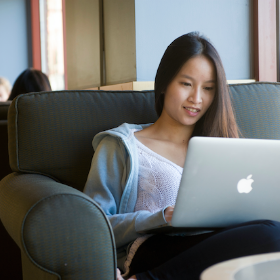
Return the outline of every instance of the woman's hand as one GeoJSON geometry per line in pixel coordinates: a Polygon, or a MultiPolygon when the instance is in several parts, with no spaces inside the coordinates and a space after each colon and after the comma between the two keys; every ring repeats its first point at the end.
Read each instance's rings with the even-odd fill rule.
{"type": "MultiPolygon", "coordinates": [[[[124,279],[121,275],[121,273],[119,269],[117,267],[117,280],[124,280],[124,279]]],[[[136,276],[134,275],[132,276],[128,279],[126,280],[132,280],[136,279],[137,280],[136,276]]]]}
{"type": "Polygon", "coordinates": [[[171,206],[167,207],[164,211],[164,216],[166,221],[169,222],[171,221],[173,215],[174,207],[175,206],[171,206]]]}
{"type": "Polygon", "coordinates": [[[117,267],[117,280],[124,280],[122,276],[121,275],[120,271],[117,267]]]}

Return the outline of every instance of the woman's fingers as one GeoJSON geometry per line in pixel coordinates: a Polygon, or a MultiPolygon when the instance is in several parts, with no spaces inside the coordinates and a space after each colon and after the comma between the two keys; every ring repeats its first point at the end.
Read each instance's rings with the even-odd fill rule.
{"type": "Polygon", "coordinates": [[[165,219],[168,223],[169,222],[171,221],[174,209],[174,206],[170,206],[166,208],[164,212],[165,219]]]}
{"type": "MultiPolygon", "coordinates": [[[[117,267],[117,280],[124,280],[124,279],[121,275],[121,273],[119,269],[117,267]]],[[[132,280],[136,279],[137,280],[136,276],[135,275],[131,276],[128,280],[132,280]]]]}
{"type": "Polygon", "coordinates": [[[121,275],[120,271],[117,267],[117,280],[124,280],[122,276],[121,275]]]}

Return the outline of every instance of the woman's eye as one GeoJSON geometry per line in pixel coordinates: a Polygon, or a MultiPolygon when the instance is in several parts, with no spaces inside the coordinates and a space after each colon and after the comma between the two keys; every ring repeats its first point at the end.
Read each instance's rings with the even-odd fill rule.
{"type": "Polygon", "coordinates": [[[215,88],[213,87],[205,87],[205,90],[210,91],[211,91],[215,88]]]}
{"type": "Polygon", "coordinates": [[[191,84],[186,82],[183,82],[183,85],[186,86],[191,86],[191,84]]]}

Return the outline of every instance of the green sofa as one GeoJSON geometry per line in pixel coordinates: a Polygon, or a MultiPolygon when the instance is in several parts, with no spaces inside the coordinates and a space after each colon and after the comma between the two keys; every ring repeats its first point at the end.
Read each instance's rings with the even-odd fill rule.
{"type": "MultiPolygon", "coordinates": [[[[116,252],[112,230],[108,221],[103,212],[93,200],[82,193],[90,167],[93,151],[91,143],[95,133],[118,126],[122,123],[145,123],[154,122],[157,118],[154,108],[154,91],[54,91],[21,95],[13,101],[9,109],[8,122],[9,148],[10,165],[13,172],[0,181],[0,217],[6,229],[21,250],[23,278],[28,280],[49,279],[81,280],[88,279],[116,279],[116,252]]],[[[254,83],[248,84],[230,85],[233,103],[241,133],[248,138],[267,138],[280,139],[280,83],[254,83]]]]}

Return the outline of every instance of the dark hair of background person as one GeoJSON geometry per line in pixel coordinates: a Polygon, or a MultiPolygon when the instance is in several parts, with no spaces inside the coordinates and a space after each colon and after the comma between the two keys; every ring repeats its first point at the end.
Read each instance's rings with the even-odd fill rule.
{"type": "Polygon", "coordinates": [[[23,71],[16,80],[11,91],[11,93],[8,100],[12,100],[17,96],[21,94],[32,92],[51,91],[51,86],[48,77],[43,73],[39,70],[33,69],[34,68],[30,68],[23,71]]]}
{"type": "Polygon", "coordinates": [[[196,123],[193,135],[194,136],[227,137],[238,138],[239,130],[237,126],[231,102],[230,92],[227,84],[225,72],[222,63],[221,59],[217,51],[211,43],[197,32],[193,32],[181,36],[174,40],[167,48],[158,67],[155,79],[155,106],[158,116],[160,116],[163,108],[165,92],[168,86],[175,77],[185,63],[192,58],[199,55],[203,55],[212,61],[216,70],[216,90],[213,102],[203,117],[196,123]]]}

